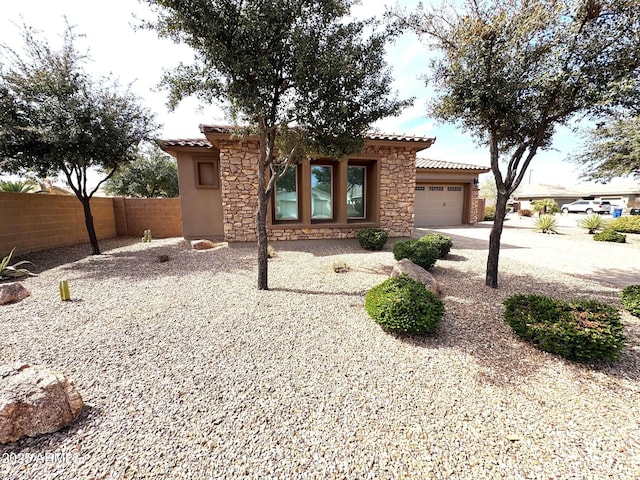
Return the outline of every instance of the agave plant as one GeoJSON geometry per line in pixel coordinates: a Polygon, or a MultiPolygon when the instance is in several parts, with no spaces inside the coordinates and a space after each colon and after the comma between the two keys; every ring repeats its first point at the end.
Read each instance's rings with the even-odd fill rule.
{"type": "Polygon", "coordinates": [[[0,191],[4,192],[27,193],[34,191],[36,187],[33,181],[29,180],[24,181],[20,180],[18,181],[0,181],[0,191]]]}
{"type": "Polygon", "coordinates": [[[28,276],[37,276],[25,268],[17,268],[25,264],[29,264],[33,265],[32,262],[26,261],[22,261],[18,262],[13,265],[8,265],[15,250],[15,248],[11,250],[8,256],[4,257],[0,263],[0,279],[16,278],[28,276]]]}
{"type": "Polygon", "coordinates": [[[534,226],[536,232],[546,233],[553,234],[557,233],[557,222],[556,218],[552,215],[547,214],[543,214],[535,221],[534,226]]]}
{"type": "Polygon", "coordinates": [[[604,225],[603,219],[600,214],[592,213],[578,221],[578,227],[587,229],[589,234],[593,234],[597,231],[603,229],[604,225]]]}

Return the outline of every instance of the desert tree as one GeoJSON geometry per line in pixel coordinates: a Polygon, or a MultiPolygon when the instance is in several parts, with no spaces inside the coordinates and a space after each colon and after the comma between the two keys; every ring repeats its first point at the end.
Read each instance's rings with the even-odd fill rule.
{"type": "Polygon", "coordinates": [[[259,138],[258,179],[258,205],[255,218],[258,247],[258,289],[267,289],[267,205],[275,183],[291,162],[313,153],[339,159],[362,148],[365,133],[376,120],[396,113],[409,102],[397,100],[390,90],[392,79],[384,60],[387,33],[370,23],[348,18],[352,0],[275,0],[268,2],[256,0],[196,0],[189,2],[178,0],[142,0],[154,8],[157,18],[146,27],[155,28],[160,35],[188,45],[194,50],[194,63],[178,66],[165,77],[164,83],[170,90],[169,107],[174,106],[185,96],[194,95],[204,102],[221,102],[228,107],[230,117],[236,124],[245,126],[259,138]]]}
{"type": "Polygon", "coordinates": [[[584,169],[583,178],[587,180],[599,181],[605,183],[616,177],[624,177],[631,176],[640,180],[640,115],[636,114],[635,116],[621,117],[610,117],[599,121],[597,126],[588,132],[584,146],[578,154],[571,158],[584,169]]]}
{"type": "Polygon", "coordinates": [[[123,89],[110,78],[93,79],[84,69],[89,57],[76,50],[74,42],[79,38],[72,26],[67,25],[61,49],[55,50],[31,28],[23,26],[24,53],[5,45],[1,47],[0,81],[0,171],[20,174],[29,173],[42,177],[63,175],[67,183],[82,204],[92,254],[99,254],[100,250],[91,212],[90,200],[102,184],[114,174],[119,167],[135,159],[139,143],[151,137],[156,128],[152,114],[140,105],[140,101],[128,88],[123,89]],[[105,173],[93,187],[88,174],[99,169],[105,173]]]}
{"type": "Polygon", "coordinates": [[[640,69],[640,2],[636,0],[463,0],[436,7],[420,7],[413,13],[398,11],[388,13],[394,26],[413,30],[433,49],[427,81],[436,91],[429,108],[429,116],[459,125],[473,136],[480,144],[488,147],[491,167],[497,186],[496,213],[490,237],[485,283],[495,289],[498,285],[498,266],[500,242],[508,199],[520,184],[532,160],[539,151],[551,148],[554,131],[560,125],[570,125],[578,119],[597,117],[605,112],[627,107],[637,101],[640,69]]]}
{"type": "Polygon", "coordinates": [[[175,160],[154,144],[141,148],[135,160],[119,167],[115,174],[105,183],[104,189],[107,193],[120,196],[150,198],[160,197],[169,198],[178,197],[179,192],[177,166],[175,160]]]}

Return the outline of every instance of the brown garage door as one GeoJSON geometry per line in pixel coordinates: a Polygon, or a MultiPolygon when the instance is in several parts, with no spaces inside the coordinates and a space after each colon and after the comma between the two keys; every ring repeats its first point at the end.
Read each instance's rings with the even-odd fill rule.
{"type": "Polygon", "coordinates": [[[415,191],[415,226],[419,227],[453,225],[463,224],[462,220],[464,201],[464,185],[450,185],[424,184],[422,185],[417,185],[415,191]]]}

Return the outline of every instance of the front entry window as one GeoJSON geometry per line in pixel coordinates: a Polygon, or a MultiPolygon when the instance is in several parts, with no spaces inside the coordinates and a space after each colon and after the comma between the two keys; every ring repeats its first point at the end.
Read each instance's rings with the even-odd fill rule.
{"type": "Polygon", "coordinates": [[[314,220],[328,220],[333,218],[333,196],[332,179],[333,170],[331,166],[321,165],[311,165],[311,218],[314,220]]]}

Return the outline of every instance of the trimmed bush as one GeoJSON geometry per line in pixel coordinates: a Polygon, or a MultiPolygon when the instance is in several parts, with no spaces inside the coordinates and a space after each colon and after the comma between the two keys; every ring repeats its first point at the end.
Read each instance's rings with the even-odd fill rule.
{"type": "Polygon", "coordinates": [[[412,279],[405,275],[397,277],[392,277],[369,290],[365,298],[365,308],[370,317],[387,331],[398,333],[417,334],[425,334],[431,332],[441,320],[445,312],[444,303],[432,292],[426,289],[425,285],[412,279]]]}
{"type": "Polygon", "coordinates": [[[532,217],[533,213],[530,209],[522,209],[518,211],[518,215],[521,217],[532,217]]]}
{"type": "Polygon", "coordinates": [[[433,244],[416,240],[409,240],[405,241],[400,241],[395,243],[393,249],[394,259],[399,260],[407,257],[409,260],[427,270],[431,270],[435,264],[440,255],[440,250],[433,244]]]}
{"type": "Polygon", "coordinates": [[[491,221],[495,220],[496,208],[495,206],[487,206],[486,208],[485,206],[484,217],[484,221],[491,221]]]}
{"type": "Polygon", "coordinates": [[[519,337],[532,342],[542,350],[559,355],[570,360],[585,362],[600,360],[617,360],[624,343],[623,329],[617,309],[609,305],[593,301],[583,300],[574,300],[566,302],[539,295],[514,294],[505,301],[505,320],[519,337]]]}
{"type": "Polygon", "coordinates": [[[640,285],[631,285],[622,290],[620,294],[621,300],[623,307],[633,315],[640,318],[640,285]]]}
{"type": "Polygon", "coordinates": [[[595,213],[591,213],[586,216],[578,221],[577,225],[581,228],[587,229],[589,234],[594,234],[597,230],[602,230],[604,226],[604,222],[601,215],[595,213]]]}
{"type": "Polygon", "coordinates": [[[357,235],[357,238],[362,248],[370,250],[381,250],[386,242],[388,238],[388,232],[382,229],[376,228],[366,228],[359,231],[357,235]]]}
{"type": "Polygon", "coordinates": [[[626,216],[615,219],[608,223],[607,227],[618,232],[625,233],[633,233],[637,234],[640,233],[640,216],[626,216]]]}
{"type": "Polygon", "coordinates": [[[451,238],[445,235],[438,233],[430,233],[420,238],[419,241],[431,244],[437,247],[440,253],[438,258],[445,258],[449,253],[453,245],[451,238]]]}
{"type": "Polygon", "coordinates": [[[547,214],[543,214],[538,217],[535,221],[534,226],[534,231],[538,232],[550,234],[557,234],[557,221],[553,215],[547,214]]]}
{"type": "Polygon", "coordinates": [[[593,240],[596,241],[600,241],[620,243],[626,243],[626,235],[620,234],[615,231],[611,229],[607,229],[603,231],[595,234],[594,233],[593,240]]]}

